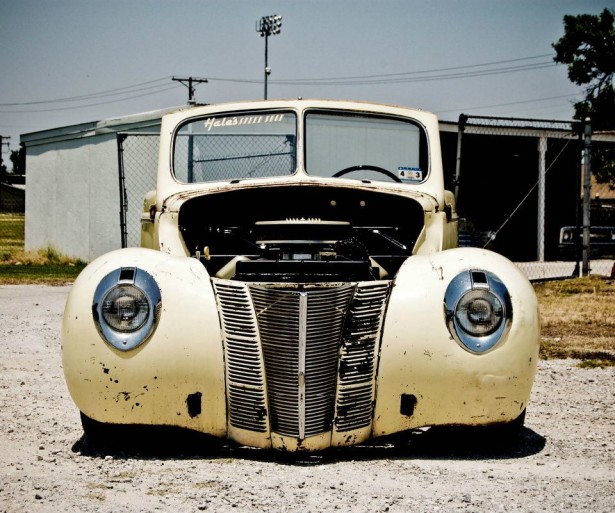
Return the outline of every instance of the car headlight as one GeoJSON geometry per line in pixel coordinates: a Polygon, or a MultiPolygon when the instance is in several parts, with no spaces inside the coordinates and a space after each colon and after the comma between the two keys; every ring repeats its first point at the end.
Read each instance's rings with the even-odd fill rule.
{"type": "Polygon", "coordinates": [[[509,293],[505,285],[491,272],[479,270],[468,270],[457,275],[450,283],[446,291],[444,299],[444,307],[447,326],[452,336],[462,347],[474,353],[483,353],[493,348],[499,341],[503,339],[510,326],[512,318],[512,306],[509,293]]]}
{"type": "Polygon", "coordinates": [[[99,332],[105,341],[118,350],[125,351],[135,348],[147,340],[153,331],[158,321],[161,304],[161,297],[160,290],[154,278],[145,271],[134,267],[117,269],[105,276],[101,281],[95,291],[92,308],[93,316],[99,332]]]}

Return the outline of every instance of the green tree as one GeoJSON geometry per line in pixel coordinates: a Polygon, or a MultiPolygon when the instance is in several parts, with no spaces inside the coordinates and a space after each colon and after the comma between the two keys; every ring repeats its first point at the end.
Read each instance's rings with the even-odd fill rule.
{"type": "Polygon", "coordinates": [[[13,173],[16,175],[25,175],[25,147],[21,146],[19,150],[13,150],[10,155],[10,159],[13,165],[13,173]]]}
{"type": "MultiPolygon", "coordinates": [[[[567,64],[569,81],[585,87],[585,99],[574,104],[576,117],[581,120],[590,117],[593,131],[615,131],[615,92],[614,88],[615,66],[615,11],[606,8],[598,15],[584,14],[575,16],[571,15],[564,16],[564,36],[552,45],[556,52],[555,62],[567,64]]],[[[607,147],[601,147],[592,152],[592,170],[598,182],[609,183],[615,188],[615,148],[611,145],[607,147]]]]}

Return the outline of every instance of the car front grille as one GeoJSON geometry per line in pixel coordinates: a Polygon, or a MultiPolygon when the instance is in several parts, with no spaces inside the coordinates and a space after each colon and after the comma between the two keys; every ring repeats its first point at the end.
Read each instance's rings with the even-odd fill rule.
{"type": "Polygon", "coordinates": [[[263,433],[269,428],[276,433],[301,439],[329,431],[335,426],[336,431],[348,431],[370,425],[373,405],[377,349],[385,305],[390,286],[389,282],[370,282],[301,290],[214,279],[224,338],[228,395],[229,421],[232,426],[263,433]]]}

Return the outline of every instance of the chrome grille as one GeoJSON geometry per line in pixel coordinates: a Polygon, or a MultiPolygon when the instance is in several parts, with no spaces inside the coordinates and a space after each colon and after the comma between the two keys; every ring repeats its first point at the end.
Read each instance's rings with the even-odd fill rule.
{"type": "Polygon", "coordinates": [[[263,366],[260,353],[257,323],[247,287],[244,283],[219,280],[213,280],[222,324],[224,340],[227,378],[229,419],[230,424],[236,427],[259,432],[267,431],[267,414],[263,375],[263,366]]]}
{"type": "Polygon", "coordinates": [[[337,399],[335,424],[338,431],[347,431],[367,426],[371,421],[377,348],[384,315],[384,310],[390,287],[389,282],[376,282],[372,283],[362,283],[357,289],[348,316],[341,346],[339,370],[339,390],[337,399]]]}
{"type": "Polygon", "coordinates": [[[373,391],[372,383],[368,383],[350,388],[341,389],[339,392],[336,405],[337,409],[337,415],[335,420],[335,424],[337,431],[342,432],[367,426],[371,423],[372,413],[373,391]]]}
{"type": "Polygon", "coordinates": [[[265,364],[272,430],[283,435],[295,436],[301,439],[330,430],[335,399],[339,349],[345,316],[354,288],[351,284],[340,287],[309,291],[279,290],[256,286],[250,287],[259,326],[265,364]]]}
{"type": "Polygon", "coordinates": [[[286,288],[279,289],[224,280],[213,279],[224,335],[228,396],[229,422],[234,427],[260,432],[270,429],[278,434],[303,438],[330,431],[334,423],[337,431],[347,431],[369,426],[372,415],[377,354],[382,321],[390,286],[389,282],[369,282],[329,288],[301,290],[286,288]]]}

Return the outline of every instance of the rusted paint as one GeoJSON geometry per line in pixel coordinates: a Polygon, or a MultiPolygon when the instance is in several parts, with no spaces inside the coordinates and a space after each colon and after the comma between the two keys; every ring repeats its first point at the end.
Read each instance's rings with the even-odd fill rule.
{"type": "Polygon", "coordinates": [[[201,402],[202,396],[202,392],[195,392],[195,393],[188,395],[186,399],[186,403],[187,407],[188,415],[192,418],[196,417],[201,414],[202,410],[201,402]]]}

